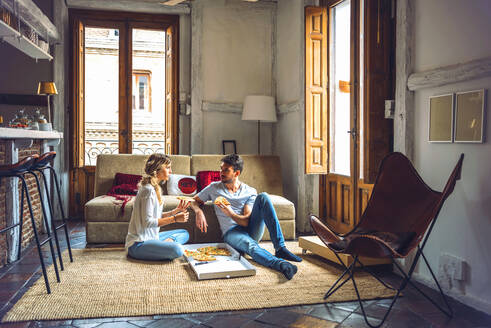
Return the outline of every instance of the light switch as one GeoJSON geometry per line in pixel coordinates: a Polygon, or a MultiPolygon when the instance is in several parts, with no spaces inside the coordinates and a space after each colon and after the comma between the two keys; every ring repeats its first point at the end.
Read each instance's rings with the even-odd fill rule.
{"type": "Polygon", "coordinates": [[[393,100],[385,100],[385,115],[384,115],[386,119],[394,119],[395,103],[395,101],[393,100]]]}

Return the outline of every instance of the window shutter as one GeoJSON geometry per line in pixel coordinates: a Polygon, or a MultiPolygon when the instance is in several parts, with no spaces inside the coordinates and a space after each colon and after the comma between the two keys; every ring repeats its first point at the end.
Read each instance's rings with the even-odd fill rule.
{"type": "Polygon", "coordinates": [[[306,7],[305,12],[305,61],[306,63],[305,70],[305,169],[307,174],[327,174],[328,166],[328,156],[327,103],[328,99],[327,88],[328,83],[327,74],[327,43],[328,39],[327,18],[327,8],[315,7],[306,7]]]}
{"type": "Polygon", "coordinates": [[[84,77],[85,73],[84,62],[84,24],[79,20],[72,20],[72,36],[74,39],[72,52],[73,54],[72,70],[73,78],[70,80],[76,85],[71,89],[75,92],[71,95],[74,108],[71,112],[72,117],[70,121],[71,129],[73,133],[71,137],[71,143],[73,147],[71,162],[71,168],[79,168],[84,166],[85,156],[84,131],[84,105],[85,101],[84,86],[84,77]]]}
{"type": "Polygon", "coordinates": [[[374,183],[382,159],[392,150],[393,130],[393,120],[384,118],[385,99],[394,99],[394,92],[395,42],[395,20],[392,16],[394,3],[392,0],[381,0],[379,1],[365,1],[366,18],[365,27],[366,42],[365,46],[366,52],[366,67],[365,94],[366,108],[364,120],[364,138],[363,177],[365,183],[374,183]]]}

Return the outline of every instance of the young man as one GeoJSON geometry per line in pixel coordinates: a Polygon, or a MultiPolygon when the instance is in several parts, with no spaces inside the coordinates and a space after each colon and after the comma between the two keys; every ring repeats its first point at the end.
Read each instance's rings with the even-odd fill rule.
{"type": "Polygon", "coordinates": [[[216,197],[223,196],[231,205],[220,204],[214,205],[216,214],[223,234],[224,241],[239,251],[250,255],[255,262],[283,273],[287,279],[292,279],[298,268],[285,260],[300,262],[302,259],[287,250],[275,210],[267,194],[263,193],[258,195],[256,190],[237,179],[243,170],[243,159],[238,155],[232,154],[221,158],[221,181],[213,182],[194,197],[195,201],[190,204],[196,215],[196,225],[203,232],[207,232],[207,223],[203,212],[199,206],[209,200],[215,201],[216,197]],[[265,224],[268,229],[275,249],[275,256],[259,246],[258,242],[264,233],[265,224]]]}

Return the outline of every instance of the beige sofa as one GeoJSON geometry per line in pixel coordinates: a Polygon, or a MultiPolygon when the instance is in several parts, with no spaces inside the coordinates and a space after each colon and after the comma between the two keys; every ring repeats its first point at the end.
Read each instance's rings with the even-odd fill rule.
{"type": "MultiPolygon", "coordinates": [[[[134,198],[126,204],[124,214],[121,214],[121,206],[112,196],[105,196],[112,186],[115,173],[142,174],[148,155],[117,154],[119,155],[99,155],[95,172],[94,193],[95,198],[86,203],[85,208],[86,236],[87,243],[124,243],[133,206],[134,198]]],[[[257,189],[258,193],[267,192],[270,196],[277,213],[285,239],[295,239],[295,211],[294,204],[283,197],[282,177],[279,156],[242,155],[244,162],[244,169],[241,175],[240,180],[257,189]]],[[[190,210],[190,220],[184,224],[174,224],[163,227],[164,230],[183,228],[190,232],[190,243],[217,242],[222,240],[221,233],[211,200],[205,204],[204,209],[208,224],[208,233],[202,233],[195,225],[194,211],[190,210]]],[[[177,174],[195,175],[200,171],[215,171],[219,170],[221,155],[172,155],[172,173],[177,174]]],[[[164,186],[164,211],[169,211],[176,207],[178,203],[176,196],[167,195],[167,191],[164,186]]],[[[262,240],[271,240],[266,228],[262,240]]]]}

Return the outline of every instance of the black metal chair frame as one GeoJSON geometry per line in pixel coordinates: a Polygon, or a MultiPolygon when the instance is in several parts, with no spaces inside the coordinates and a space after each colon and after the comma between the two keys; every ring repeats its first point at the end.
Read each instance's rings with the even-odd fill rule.
{"type": "Polygon", "coordinates": [[[442,312],[449,317],[453,317],[453,311],[444,293],[423,252],[423,249],[430,235],[436,220],[433,220],[423,241],[422,246],[418,246],[416,253],[407,275],[394,258],[391,258],[392,262],[398,269],[404,278],[397,289],[392,287],[374,273],[367,269],[359,259],[358,255],[354,255],[354,261],[348,266],[344,263],[336,252],[333,252],[337,258],[340,264],[344,267],[345,271],[343,273],[325,294],[324,299],[327,299],[349,280],[352,281],[364,319],[368,326],[375,328],[380,327],[385,321],[392,309],[401,292],[404,290],[408,283],[413,287],[442,312]],[[354,277],[355,269],[357,263],[359,264],[361,269],[371,275],[387,288],[391,289],[396,291],[391,303],[380,323],[374,325],[369,322],[354,277]],[[420,256],[421,256],[429,269],[433,279],[437,286],[447,308],[448,309],[444,309],[419,288],[411,281],[412,275],[420,256]],[[341,283],[339,283],[346,274],[349,276],[341,283]]]}
{"type": "Polygon", "coordinates": [[[64,270],[63,261],[60,248],[59,241],[57,234],[57,230],[64,228],[65,236],[68,250],[69,254],[70,262],[74,262],[73,261],[72,251],[69,236],[66,219],[63,207],[57,175],[53,167],[48,163],[37,168],[36,162],[31,172],[35,171],[40,172],[43,178],[46,196],[51,219],[51,223],[52,227],[60,263],[61,270],[64,270]],[[47,181],[46,176],[44,172],[45,168],[49,170],[54,181],[56,191],[62,219],[62,224],[56,226],[54,218],[52,202],[49,191],[47,185],[47,181]]]}
{"type": "Polygon", "coordinates": [[[20,179],[22,184],[21,192],[20,215],[19,222],[8,227],[1,229],[0,234],[18,226],[19,228],[19,237],[18,256],[17,260],[20,260],[22,247],[22,236],[24,200],[24,194],[25,194],[27,201],[30,216],[39,257],[46,288],[49,295],[51,292],[45,264],[41,247],[48,242],[50,247],[51,254],[56,276],[58,283],[60,279],[56,261],[56,257],[54,251],[52,241],[52,237],[50,234],[49,227],[46,216],[39,185],[39,181],[36,175],[26,169],[19,171],[15,171],[10,174],[3,174],[0,178],[16,177],[20,179]],[[40,196],[41,205],[43,213],[44,223],[45,223],[48,237],[44,241],[40,242],[33,213],[31,199],[30,200],[29,190],[23,174],[30,173],[34,175],[36,180],[37,185],[40,196]]]}

